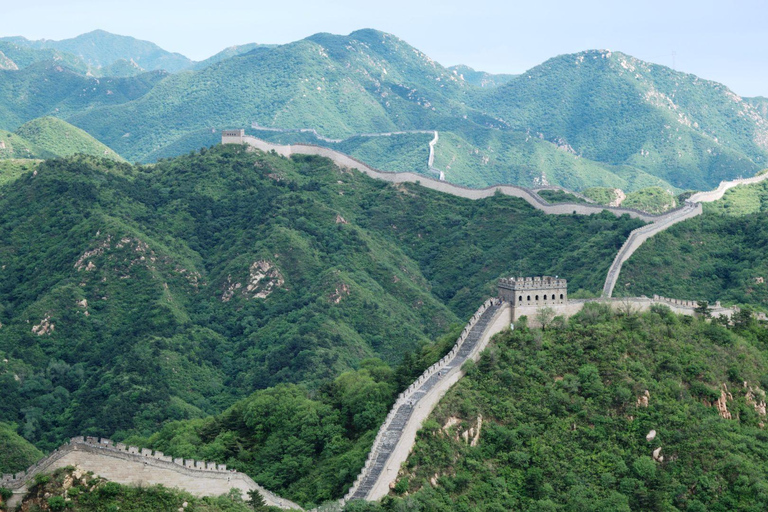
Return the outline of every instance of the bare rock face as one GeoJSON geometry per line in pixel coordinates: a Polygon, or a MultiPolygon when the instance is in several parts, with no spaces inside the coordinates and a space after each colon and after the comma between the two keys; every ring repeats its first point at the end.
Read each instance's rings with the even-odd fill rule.
{"type": "Polygon", "coordinates": [[[283,286],[285,282],[283,276],[274,264],[266,260],[258,260],[250,265],[248,278],[244,283],[233,281],[232,276],[228,276],[221,299],[224,303],[232,299],[240,289],[245,299],[258,298],[266,299],[276,288],[283,286]]]}
{"type": "Polygon", "coordinates": [[[649,391],[645,390],[644,394],[639,397],[638,398],[636,404],[639,407],[643,407],[647,408],[649,406],[650,396],[649,391]]]}
{"type": "Polygon", "coordinates": [[[647,443],[648,442],[650,442],[654,440],[657,434],[658,433],[654,430],[651,430],[646,436],[647,443]]]}
{"type": "Polygon", "coordinates": [[[45,335],[49,335],[53,333],[55,329],[55,325],[51,321],[50,315],[46,315],[39,324],[33,326],[31,332],[39,336],[45,335]]]}
{"type": "Polygon", "coordinates": [[[284,278],[276,267],[271,263],[265,260],[260,260],[255,262],[251,265],[248,285],[246,287],[246,294],[255,292],[253,297],[258,298],[266,298],[273,292],[275,288],[283,286],[284,282],[284,278]]]}
{"type": "Polygon", "coordinates": [[[653,451],[652,455],[654,460],[658,462],[663,462],[665,456],[661,455],[662,448],[658,447],[653,451]]]}
{"type": "Polygon", "coordinates": [[[727,387],[724,383],[721,389],[721,394],[717,401],[715,405],[720,415],[724,419],[732,419],[732,415],[727,408],[727,403],[728,399],[733,399],[731,395],[727,391],[727,387]]]}

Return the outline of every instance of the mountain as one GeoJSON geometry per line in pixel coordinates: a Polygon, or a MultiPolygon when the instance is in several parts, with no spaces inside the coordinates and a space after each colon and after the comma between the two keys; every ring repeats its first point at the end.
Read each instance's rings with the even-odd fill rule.
{"type": "Polygon", "coordinates": [[[768,119],[768,98],[764,97],[756,97],[752,98],[744,98],[744,101],[753,107],[764,119],[768,119]]]}
{"type": "Polygon", "coordinates": [[[477,87],[490,88],[505,84],[515,78],[518,75],[506,74],[492,74],[485,72],[476,70],[466,65],[456,65],[448,68],[467,82],[477,87]]]}
{"type": "MultiPolygon", "coordinates": [[[[768,124],[762,99],[742,99],[720,84],[636,59],[617,52],[591,51],[559,56],[518,76],[491,76],[463,67],[445,68],[395,36],[367,28],[344,36],[319,33],[297,42],[276,46],[250,44],[229,48],[183,73],[165,75],[140,72],[161,64],[136,57],[145,43],[98,32],[75,38],[82,47],[88,41],[100,41],[108,58],[82,53],[83,59],[66,52],[37,62],[21,52],[63,52],[74,47],[9,39],[0,43],[0,50],[21,69],[0,72],[0,128],[11,131],[28,120],[45,115],[56,115],[78,126],[131,160],[150,162],[159,157],[184,153],[216,140],[210,134],[225,128],[257,126],[278,129],[314,129],[324,138],[347,139],[362,134],[415,130],[438,130],[434,164],[450,182],[476,187],[509,182],[526,186],[556,185],[575,190],[597,187],[618,188],[628,192],[655,186],[676,194],[688,189],[710,189],[723,179],[755,174],[768,160],[768,124]],[[112,63],[97,72],[132,76],[121,79],[88,78],[63,56],[69,56],[88,68],[87,62],[112,63]],[[118,80],[138,90],[129,97],[104,98],[118,80]],[[67,84],[53,84],[64,77],[51,77],[52,69],[69,75],[67,84]],[[19,55],[9,53],[12,44],[19,55]]],[[[415,138],[404,152],[407,160],[388,162],[395,171],[412,166],[412,155],[424,150],[415,138]]]]}
{"type": "Polygon", "coordinates": [[[13,61],[0,51],[0,70],[16,70],[19,68],[14,61],[13,61]]]}
{"type": "Polygon", "coordinates": [[[272,48],[278,45],[262,45],[255,43],[247,43],[249,44],[231,46],[210,57],[207,59],[195,63],[192,69],[202,69],[214,64],[230,58],[251,52],[260,48],[272,48]]]}
{"type": "Polygon", "coordinates": [[[137,39],[132,37],[113,34],[102,30],[97,30],[69,39],[57,41],[44,39],[32,41],[20,36],[0,38],[0,42],[5,42],[13,44],[19,47],[37,50],[53,50],[70,54],[80,58],[90,67],[96,69],[109,67],[119,60],[132,61],[146,70],[164,70],[170,72],[176,72],[191,67],[194,62],[180,54],[169,52],[150,42],[137,39]]]}
{"type": "Polygon", "coordinates": [[[151,434],[167,420],[201,417],[217,413],[256,390],[292,382],[316,390],[374,356],[395,368],[407,352],[416,352],[463,321],[492,290],[495,279],[503,273],[568,275],[573,288],[598,291],[616,250],[639,221],[606,214],[587,216],[546,216],[519,199],[501,196],[473,202],[410,185],[393,186],[334,166],[326,159],[305,157],[286,158],[246,151],[237,145],[221,147],[143,167],[83,156],[47,161],[0,188],[0,324],[0,356],[10,361],[0,367],[1,421],[18,423],[25,438],[48,450],[69,436],[85,434],[125,437],[130,433],[151,434]]]}
{"type": "Polygon", "coordinates": [[[556,57],[532,69],[505,85],[483,93],[474,105],[499,116],[505,126],[554,142],[579,156],[612,165],[625,165],[661,178],[674,187],[706,189],[716,186],[720,180],[737,175],[751,175],[764,167],[768,158],[768,123],[750,103],[737,96],[723,85],[642,61],[618,52],[591,51],[556,57]]]}
{"type": "MultiPolygon", "coordinates": [[[[47,158],[71,156],[77,153],[107,158],[115,160],[122,160],[122,158],[109,148],[92,137],[82,130],[54,117],[43,117],[28,122],[18,128],[14,134],[3,135],[5,132],[0,132],[0,139],[10,151],[9,158],[47,158]],[[7,136],[8,143],[4,143],[7,136]]],[[[0,148],[0,158],[5,157],[4,151],[0,148]]]]}
{"type": "Polygon", "coordinates": [[[467,365],[467,374],[444,398],[425,422],[389,496],[380,502],[351,509],[369,512],[391,510],[761,510],[768,507],[766,454],[768,446],[764,430],[768,361],[764,347],[765,328],[744,317],[729,327],[703,319],[678,317],[661,305],[646,313],[613,312],[606,306],[589,307],[566,323],[540,330],[519,325],[496,336],[477,364],[467,365]]]}
{"type": "Polygon", "coordinates": [[[109,112],[97,109],[70,117],[70,121],[135,159],[140,159],[190,132],[213,127],[248,126],[254,121],[263,126],[285,128],[314,128],[324,136],[338,138],[360,133],[393,131],[399,129],[439,125],[440,117],[460,118],[468,110],[454,97],[469,86],[424,55],[393,36],[368,30],[345,36],[318,34],[304,40],[273,48],[264,48],[220,62],[197,72],[170,76],[156,87],[146,98],[109,112]],[[121,139],[126,130],[131,133],[130,138],[121,139]]]}
{"type": "Polygon", "coordinates": [[[144,73],[135,77],[102,79],[84,76],[52,61],[41,61],[17,71],[0,71],[0,129],[12,131],[28,121],[45,116],[56,116],[66,120],[75,112],[85,112],[104,105],[113,105],[133,100],[147,93],[166,76],[165,72],[159,71],[144,73]]]}

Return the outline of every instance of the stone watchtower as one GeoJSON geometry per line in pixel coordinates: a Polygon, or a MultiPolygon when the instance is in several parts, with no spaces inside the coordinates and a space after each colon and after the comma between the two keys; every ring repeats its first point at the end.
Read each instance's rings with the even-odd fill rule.
{"type": "Polygon", "coordinates": [[[222,138],[222,144],[233,143],[242,143],[245,135],[245,129],[238,129],[236,130],[224,130],[221,132],[222,138]]]}
{"type": "Polygon", "coordinates": [[[535,277],[501,278],[498,283],[500,298],[511,305],[511,313],[513,321],[524,315],[533,315],[539,308],[549,307],[559,314],[565,313],[568,301],[567,294],[567,281],[556,277],[545,276],[535,277]]]}

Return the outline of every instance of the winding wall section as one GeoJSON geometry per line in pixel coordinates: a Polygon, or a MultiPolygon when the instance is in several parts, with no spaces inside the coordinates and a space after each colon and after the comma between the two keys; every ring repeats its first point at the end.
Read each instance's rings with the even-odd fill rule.
{"type": "Polygon", "coordinates": [[[581,203],[564,203],[550,204],[531,189],[514,185],[497,185],[479,189],[462,186],[435,179],[425,175],[411,172],[394,172],[378,170],[348,155],[326,147],[306,144],[280,145],[242,134],[240,130],[222,132],[222,144],[246,144],[266,152],[274,151],[278,154],[287,157],[294,155],[313,155],[329,158],[337,165],[344,168],[357,169],[370,177],[392,183],[418,183],[423,187],[460,197],[475,200],[491,197],[498,193],[523,199],[535,208],[548,214],[566,215],[575,214],[588,215],[608,211],[617,216],[626,214],[633,218],[637,218],[647,222],[655,222],[672,216],[681,209],[671,211],[661,215],[654,215],[631,208],[621,208],[581,203]]]}
{"type": "Polygon", "coordinates": [[[647,239],[677,223],[699,215],[703,212],[702,202],[711,202],[721,199],[727,190],[742,185],[754,184],[768,179],[768,172],[754,177],[721,182],[717,188],[711,191],[695,193],[688,199],[683,207],[674,211],[672,216],[668,216],[664,219],[660,219],[651,224],[633,230],[617,254],[607,274],[603,289],[603,297],[610,298],[621,271],[623,264],[647,239]]]}

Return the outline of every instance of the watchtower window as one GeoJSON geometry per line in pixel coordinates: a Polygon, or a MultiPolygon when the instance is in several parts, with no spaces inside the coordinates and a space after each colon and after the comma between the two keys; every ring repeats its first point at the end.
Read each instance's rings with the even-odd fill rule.
{"type": "Polygon", "coordinates": [[[521,303],[523,300],[523,296],[519,296],[519,299],[518,299],[521,303]]]}
{"type": "Polygon", "coordinates": [[[529,294],[527,297],[527,301],[530,301],[531,300],[531,296],[529,294]]]}
{"type": "Polygon", "coordinates": [[[537,301],[539,300],[539,296],[537,294],[535,297],[536,302],[537,301]]]}
{"type": "Polygon", "coordinates": [[[547,296],[546,294],[543,296],[543,300],[547,300],[547,296]]]}
{"type": "Polygon", "coordinates": [[[564,299],[564,295],[562,294],[560,294],[560,300],[563,300],[564,299]]]}

